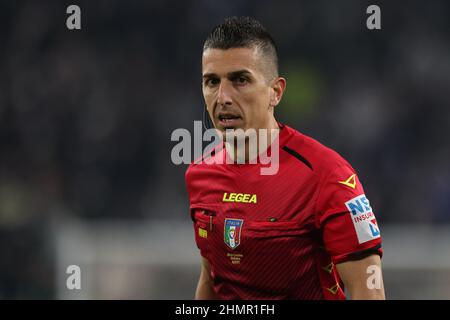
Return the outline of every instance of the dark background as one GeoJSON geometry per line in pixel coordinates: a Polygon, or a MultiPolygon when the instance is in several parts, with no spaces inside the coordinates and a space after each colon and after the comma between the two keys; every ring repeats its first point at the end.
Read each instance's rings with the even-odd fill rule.
{"type": "Polygon", "coordinates": [[[279,120],[333,148],[346,158],[358,172],[381,226],[392,224],[437,226],[450,223],[450,94],[450,3],[446,1],[228,1],[126,1],[122,0],[84,1],[47,1],[1,0],[0,8],[0,298],[57,298],[55,279],[56,259],[50,234],[54,222],[75,219],[88,224],[109,221],[120,223],[128,221],[180,220],[189,227],[188,202],[184,184],[185,166],[175,166],[171,161],[171,132],[177,128],[186,128],[193,133],[193,120],[202,120],[201,57],[203,41],[212,28],[230,15],[250,15],[260,20],[272,34],[278,44],[281,74],[287,78],[287,91],[276,111],[279,120]],[[82,30],[72,32],[66,28],[66,7],[74,3],[81,7],[82,30]],[[374,3],[381,7],[382,30],[366,29],[366,7],[374,3]]]}

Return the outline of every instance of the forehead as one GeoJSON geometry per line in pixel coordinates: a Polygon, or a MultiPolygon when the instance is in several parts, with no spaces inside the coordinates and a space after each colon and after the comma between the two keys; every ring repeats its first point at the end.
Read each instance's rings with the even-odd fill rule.
{"type": "Polygon", "coordinates": [[[208,73],[213,73],[218,75],[222,75],[233,71],[245,69],[253,73],[260,72],[261,56],[256,46],[251,48],[233,48],[222,50],[224,49],[208,49],[203,52],[202,59],[202,70],[203,74],[208,73]]]}

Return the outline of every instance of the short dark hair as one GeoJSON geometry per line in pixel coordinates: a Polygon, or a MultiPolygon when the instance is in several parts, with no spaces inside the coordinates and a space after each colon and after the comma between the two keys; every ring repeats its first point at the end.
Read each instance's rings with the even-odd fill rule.
{"type": "Polygon", "coordinates": [[[278,56],[276,44],[270,34],[260,22],[253,18],[249,17],[238,17],[234,16],[225,19],[223,23],[215,27],[207,37],[203,47],[203,51],[210,49],[222,49],[224,50],[232,48],[249,48],[256,47],[261,50],[262,54],[273,64],[273,71],[277,77],[278,73],[278,56]]]}

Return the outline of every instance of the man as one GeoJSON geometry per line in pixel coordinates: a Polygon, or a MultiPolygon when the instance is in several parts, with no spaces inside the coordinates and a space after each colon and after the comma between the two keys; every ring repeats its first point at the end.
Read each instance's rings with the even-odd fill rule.
{"type": "MultiPolygon", "coordinates": [[[[340,155],[311,138],[285,125],[278,123],[274,117],[274,108],[279,104],[286,86],[286,80],[278,75],[277,51],[272,38],[260,23],[253,19],[232,17],[212,31],[204,44],[202,60],[203,92],[207,110],[217,131],[224,134],[229,129],[279,130],[278,136],[269,136],[270,142],[276,138],[278,143],[269,147],[271,153],[279,152],[279,168],[274,175],[260,175],[261,163],[249,164],[248,145],[244,163],[206,163],[201,161],[190,165],[186,173],[186,181],[190,202],[191,216],[194,222],[196,242],[201,254],[201,270],[195,297],[199,299],[345,299],[344,284],[351,299],[384,299],[384,290],[381,275],[381,240],[376,220],[355,170],[340,155]]],[[[221,146],[204,157],[216,158],[227,157],[230,150],[221,146]]]]}

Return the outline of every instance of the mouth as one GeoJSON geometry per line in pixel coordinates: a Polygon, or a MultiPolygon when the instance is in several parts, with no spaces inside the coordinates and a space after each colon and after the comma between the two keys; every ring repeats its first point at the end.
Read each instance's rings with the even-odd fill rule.
{"type": "Polygon", "coordinates": [[[242,119],[239,115],[228,113],[220,113],[218,116],[219,124],[222,128],[226,129],[235,128],[241,124],[242,120],[242,119]]]}

